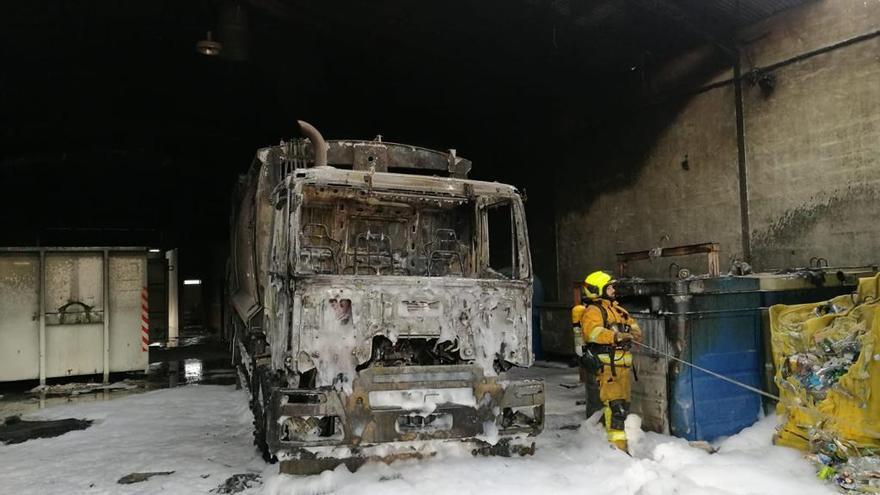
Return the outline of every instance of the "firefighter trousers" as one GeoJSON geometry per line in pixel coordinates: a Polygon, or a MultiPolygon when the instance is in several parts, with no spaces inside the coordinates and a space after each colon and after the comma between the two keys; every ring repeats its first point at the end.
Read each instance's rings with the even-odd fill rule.
{"type": "Polygon", "coordinates": [[[602,368],[598,373],[599,397],[604,407],[604,420],[608,441],[626,453],[628,447],[624,424],[630,408],[631,390],[631,354],[625,364],[616,360],[614,368],[604,362],[602,368]]]}

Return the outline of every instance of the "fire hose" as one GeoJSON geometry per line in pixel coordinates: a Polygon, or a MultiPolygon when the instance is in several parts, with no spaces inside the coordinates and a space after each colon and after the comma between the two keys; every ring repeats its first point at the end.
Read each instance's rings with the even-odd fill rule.
{"type": "Polygon", "coordinates": [[[777,401],[782,400],[777,396],[769,393],[744,383],[738,381],[689,362],[666,353],[649,345],[635,341],[632,341],[632,343],[651,351],[655,353],[703,372],[712,376],[730,383],[750,391],[777,401]]]}

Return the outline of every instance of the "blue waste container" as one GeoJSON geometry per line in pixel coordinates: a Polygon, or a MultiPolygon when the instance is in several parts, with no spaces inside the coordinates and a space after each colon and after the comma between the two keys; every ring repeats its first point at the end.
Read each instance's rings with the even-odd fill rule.
{"type": "MultiPolygon", "coordinates": [[[[660,282],[621,281],[621,303],[630,310],[642,326],[645,343],[666,353],[757,388],[762,387],[763,365],[760,306],[761,300],[757,280],[737,277],[717,277],[660,282]]],[[[760,414],[761,396],[655,353],[636,348],[636,368],[640,379],[633,384],[633,411],[641,415],[647,428],[692,440],[712,440],[733,434],[754,423],[760,414]]]]}
{"type": "MultiPolygon", "coordinates": [[[[763,358],[760,309],[761,297],[755,280],[735,277],[723,277],[673,282],[668,299],[672,311],[665,315],[671,334],[677,337],[681,350],[679,358],[755,388],[761,388],[763,377],[763,358]]],[[[762,402],[760,395],[686,365],[675,363],[670,366],[670,431],[673,435],[692,440],[711,440],[734,434],[754,423],[759,416],[762,402]]]]}

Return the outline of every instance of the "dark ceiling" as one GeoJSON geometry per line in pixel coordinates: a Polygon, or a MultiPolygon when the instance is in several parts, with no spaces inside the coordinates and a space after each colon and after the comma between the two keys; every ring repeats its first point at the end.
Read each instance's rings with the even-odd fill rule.
{"type": "Polygon", "coordinates": [[[0,182],[3,193],[0,203],[0,244],[180,244],[221,243],[226,237],[229,192],[236,175],[247,169],[256,148],[292,135],[297,117],[313,122],[328,138],[370,138],[380,133],[390,140],[443,149],[453,147],[475,162],[475,177],[504,180],[527,189],[539,202],[553,197],[545,166],[556,158],[553,143],[572,138],[572,128],[610,116],[620,104],[642,97],[652,67],[678,52],[707,41],[725,46],[735,27],[799,2],[746,0],[477,0],[430,2],[339,0],[312,2],[287,0],[213,1],[95,1],[6,2],[0,24],[0,182]],[[204,57],[193,48],[209,29],[224,46],[224,57],[204,57]]]}

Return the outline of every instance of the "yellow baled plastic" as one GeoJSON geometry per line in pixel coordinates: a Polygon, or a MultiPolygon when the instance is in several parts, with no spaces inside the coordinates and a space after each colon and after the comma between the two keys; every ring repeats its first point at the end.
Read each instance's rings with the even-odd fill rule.
{"type": "Polygon", "coordinates": [[[857,295],[840,296],[828,302],[787,306],[777,305],[770,308],[772,354],[776,367],[776,382],[779,387],[781,400],[777,407],[778,414],[783,422],[774,441],[779,444],[809,451],[811,439],[822,437],[859,450],[880,448],[880,345],[880,301],[880,275],[873,277],[860,279],[857,295]],[[829,390],[824,399],[816,400],[794,376],[784,377],[785,360],[798,353],[809,353],[824,341],[837,342],[849,335],[856,335],[861,347],[858,358],[829,390]],[[833,314],[824,314],[830,304],[835,308],[833,314]]]}
{"type": "Polygon", "coordinates": [[[876,301],[880,292],[880,274],[879,276],[862,278],[859,280],[858,293],[860,297],[864,298],[864,300],[871,300],[876,301]]]}

